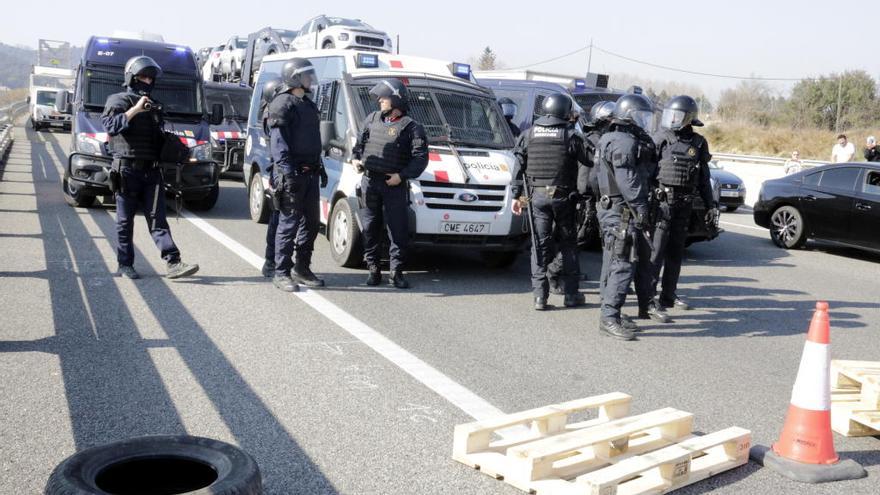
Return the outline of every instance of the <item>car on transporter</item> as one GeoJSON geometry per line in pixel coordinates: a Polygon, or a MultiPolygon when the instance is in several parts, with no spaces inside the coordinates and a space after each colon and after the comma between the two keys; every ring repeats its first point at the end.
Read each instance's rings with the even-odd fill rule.
{"type": "Polygon", "coordinates": [[[513,215],[509,206],[512,200],[511,184],[518,166],[512,151],[514,140],[492,93],[476,83],[467,64],[409,56],[335,49],[304,51],[267,56],[262,63],[252,97],[247,139],[244,178],[248,186],[250,215],[255,221],[266,222],[270,212],[267,138],[263,135],[258,114],[263,82],[279,75],[284,62],[294,57],[308,58],[314,66],[320,83],[314,98],[320,110],[324,160],[329,178],[327,186],[321,189],[320,214],[335,262],[342,266],[359,266],[362,262],[362,224],[358,198],[361,176],[351,163],[352,151],[366,116],[378,108],[378,104],[368,93],[383,78],[399,78],[408,86],[410,94],[410,115],[425,127],[429,146],[429,162],[425,171],[416,179],[409,181],[410,199],[409,219],[412,246],[416,248],[454,248],[478,252],[490,266],[511,265],[529,241],[525,217],[513,215]]]}
{"type": "Polygon", "coordinates": [[[366,50],[391,53],[392,49],[392,42],[390,37],[384,32],[373,27],[359,19],[351,19],[319,15],[306,22],[291,43],[289,47],[293,50],[329,49],[354,49],[362,51],[366,50]]]}

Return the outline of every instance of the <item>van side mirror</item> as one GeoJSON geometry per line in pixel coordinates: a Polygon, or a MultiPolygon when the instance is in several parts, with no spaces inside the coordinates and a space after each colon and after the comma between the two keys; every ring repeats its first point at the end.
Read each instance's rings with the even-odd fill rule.
{"type": "Polygon", "coordinates": [[[219,125],[223,123],[224,117],[224,108],[222,104],[216,103],[211,106],[210,125],[219,125]]]}
{"type": "Polygon", "coordinates": [[[66,114],[70,113],[69,91],[65,90],[61,90],[56,93],[56,95],[54,107],[56,111],[62,114],[66,114]]]}
{"type": "Polygon", "coordinates": [[[320,121],[320,130],[322,149],[326,152],[331,146],[338,145],[338,140],[337,140],[335,124],[333,121],[320,121]]]}

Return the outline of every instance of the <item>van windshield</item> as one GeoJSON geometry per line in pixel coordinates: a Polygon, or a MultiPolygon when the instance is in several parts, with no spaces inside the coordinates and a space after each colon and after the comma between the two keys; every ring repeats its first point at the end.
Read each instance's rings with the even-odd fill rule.
{"type": "Polygon", "coordinates": [[[251,95],[250,92],[242,91],[227,91],[212,89],[210,88],[206,90],[206,96],[208,107],[212,108],[214,104],[221,104],[224,108],[224,115],[231,119],[241,121],[246,121],[249,112],[251,95]]]}
{"type": "MultiPolygon", "coordinates": [[[[158,80],[152,95],[153,99],[162,103],[165,113],[171,115],[201,116],[203,112],[202,84],[199,80],[170,73],[165,73],[158,80]]],[[[123,68],[115,66],[97,66],[85,69],[85,83],[83,91],[83,102],[87,108],[100,110],[104,108],[107,98],[112,94],[124,91],[123,85],[123,68]]]]}
{"type": "Polygon", "coordinates": [[[589,112],[595,104],[601,101],[608,101],[615,102],[620,98],[621,94],[611,93],[586,93],[582,94],[576,94],[572,96],[584,111],[589,112]]]}
{"type": "Polygon", "coordinates": [[[50,106],[54,105],[56,97],[56,92],[52,91],[38,91],[36,98],[36,104],[39,105],[50,106]]]}
{"type": "MultiPolygon", "coordinates": [[[[499,111],[496,103],[492,98],[440,89],[413,86],[409,87],[410,104],[409,115],[423,126],[430,144],[442,144],[449,142],[462,146],[499,149],[512,148],[514,144],[509,128],[499,111]]],[[[378,103],[369,93],[371,86],[353,86],[365,116],[379,109],[378,103]]]]}

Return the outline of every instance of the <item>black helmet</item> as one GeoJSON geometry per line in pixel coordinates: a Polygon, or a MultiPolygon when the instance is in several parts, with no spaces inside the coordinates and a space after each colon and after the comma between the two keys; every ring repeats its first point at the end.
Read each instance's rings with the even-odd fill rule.
{"type": "Polygon", "coordinates": [[[504,117],[508,119],[512,119],[516,114],[518,110],[518,106],[512,99],[505,97],[501,97],[498,101],[503,113],[504,117]]]}
{"type": "Polygon", "coordinates": [[[541,107],[546,115],[555,117],[560,119],[567,120],[571,117],[573,104],[571,97],[563,93],[554,93],[544,99],[541,107]]]}
{"type": "Polygon", "coordinates": [[[610,119],[616,106],[614,102],[608,101],[600,101],[591,106],[590,115],[591,124],[596,125],[610,119]]]}
{"type": "Polygon", "coordinates": [[[263,105],[268,105],[271,101],[278,93],[283,84],[281,77],[275,77],[268,80],[263,84],[262,88],[261,101],[263,105]]]}
{"type": "Polygon", "coordinates": [[[691,97],[686,95],[682,95],[674,97],[668,101],[663,111],[661,119],[661,128],[677,131],[689,125],[702,126],[703,124],[698,118],[699,106],[695,100],[691,97]]]}
{"type": "Polygon", "coordinates": [[[292,89],[301,88],[309,92],[312,85],[317,83],[317,78],[316,73],[312,64],[308,59],[300,58],[293,58],[283,64],[281,71],[281,75],[282,85],[279,92],[285,92],[292,89]]]}
{"type": "Polygon", "coordinates": [[[131,58],[126,62],[124,70],[124,81],[123,85],[142,94],[149,94],[155,84],[155,80],[160,76],[162,72],[161,68],[151,57],[145,56],[136,56],[131,58]],[[136,80],[137,75],[149,77],[153,79],[153,83],[148,85],[136,80]]]}
{"type": "Polygon", "coordinates": [[[619,123],[633,124],[647,131],[652,121],[653,115],[653,106],[649,99],[642,95],[636,94],[625,94],[617,100],[612,116],[613,120],[619,123]]]}
{"type": "Polygon", "coordinates": [[[409,102],[408,91],[405,85],[398,79],[391,78],[382,80],[371,89],[369,94],[377,99],[384,98],[390,98],[392,108],[396,108],[403,111],[407,111],[409,102]]]}

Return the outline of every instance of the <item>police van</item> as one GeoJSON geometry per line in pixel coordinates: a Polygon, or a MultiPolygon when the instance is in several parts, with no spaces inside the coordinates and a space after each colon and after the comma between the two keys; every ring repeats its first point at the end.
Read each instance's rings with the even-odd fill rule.
{"type": "Polygon", "coordinates": [[[269,214],[268,141],[262,132],[259,112],[262,84],[268,79],[279,76],[283,62],[295,57],[308,58],[314,66],[320,84],[313,96],[321,112],[321,132],[324,149],[324,162],[329,178],[328,185],[321,190],[321,221],[330,242],[332,258],[341,266],[358,266],[361,262],[361,225],[357,192],[362,177],[351,163],[352,151],[366,116],[378,108],[378,104],[369,94],[369,90],[383,78],[399,78],[407,85],[410,93],[409,115],[424,126],[429,141],[429,163],[423,174],[410,182],[410,206],[409,217],[412,247],[462,248],[479,252],[490,266],[510,265],[529,240],[524,217],[511,214],[511,182],[518,168],[512,150],[515,143],[511,133],[491,92],[477,85],[468,65],[424,58],[381,53],[331,49],[290,52],[268,56],[263,60],[252,98],[245,155],[245,180],[249,190],[249,207],[254,221],[265,222],[269,214]]]}
{"type": "MultiPolygon", "coordinates": [[[[213,207],[219,195],[219,173],[217,164],[212,160],[209,127],[209,116],[200,75],[193,53],[189,48],[161,42],[117,37],[92,37],[86,43],[81,61],[76,70],[73,92],[59,91],[55,103],[56,110],[62,113],[71,113],[72,136],[68,159],[61,182],[65,200],[73,206],[92,206],[97,196],[112,197],[109,187],[109,175],[112,159],[108,145],[109,137],[102,126],[101,117],[108,95],[123,91],[123,77],[124,65],[131,57],[143,55],[152,57],[164,71],[158,81],[151,97],[162,104],[165,118],[165,130],[175,134],[191,149],[189,161],[181,165],[170,163],[162,163],[166,187],[170,190],[179,191],[188,207],[194,210],[207,210],[213,207]]],[[[221,104],[212,108],[211,121],[218,124],[224,118],[221,104]]]]}

